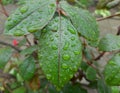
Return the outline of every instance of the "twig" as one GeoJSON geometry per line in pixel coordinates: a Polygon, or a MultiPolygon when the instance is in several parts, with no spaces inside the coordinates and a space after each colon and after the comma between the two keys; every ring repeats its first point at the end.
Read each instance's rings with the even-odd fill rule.
{"type": "Polygon", "coordinates": [[[14,49],[18,52],[20,52],[22,51],[18,48],[12,45],[2,41],[0,41],[0,44],[7,46],[8,46],[14,49]]]}
{"type": "Polygon", "coordinates": [[[94,59],[92,60],[97,61],[98,60],[102,57],[103,57],[106,52],[103,52],[94,59]]]}
{"type": "Polygon", "coordinates": [[[9,17],[9,15],[6,10],[2,3],[2,0],[0,0],[0,4],[2,8],[3,12],[3,14],[7,17],[9,17]]]}
{"type": "Polygon", "coordinates": [[[27,35],[24,35],[24,36],[26,40],[29,45],[30,46],[31,46],[31,42],[28,40],[27,35]]]}
{"type": "Polygon", "coordinates": [[[120,13],[116,13],[118,14],[114,14],[103,18],[99,18],[95,20],[100,21],[107,19],[117,16],[119,16],[120,14],[120,13]]]}

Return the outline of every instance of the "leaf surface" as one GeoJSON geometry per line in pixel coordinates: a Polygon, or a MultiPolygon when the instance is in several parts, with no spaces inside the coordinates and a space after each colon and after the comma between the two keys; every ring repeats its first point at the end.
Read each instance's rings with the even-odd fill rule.
{"type": "Polygon", "coordinates": [[[118,54],[114,56],[109,62],[106,66],[104,72],[105,79],[107,84],[113,86],[120,86],[120,54],[118,54]]]}
{"type": "Polygon", "coordinates": [[[73,76],[73,75],[77,70],[78,69],[81,62],[81,56],[82,52],[81,43],[79,39],[79,37],[76,30],[69,20],[66,19],[62,17],[57,17],[53,19],[49,24],[42,32],[41,39],[40,37],[39,44],[39,57],[40,65],[46,76],[48,80],[50,80],[56,87],[60,88],[70,80],[73,76]]]}
{"type": "Polygon", "coordinates": [[[2,67],[2,70],[7,63],[12,55],[12,49],[7,47],[5,48],[0,48],[0,70],[2,67]]]}
{"type": "Polygon", "coordinates": [[[61,1],[61,6],[62,8],[65,12],[72,22],[74,26],[80,34],[86,38],[87,39],[94,42],[97,42],[99,37],[99,33],[98,26],[97,26],[95,18],[86,10],[76,7],[73,6],[68,4],[66,1],[61,1]]]}
{"type": "Polygon", "coordinates": [[[7,20],[5,26],[5,33],[9,35],[21,36],[24,35],[34,32],[35,32],[41,29],[45,26],[46,26],[49,21],[53,16],[55,12],[56,8],[56,1],[54,0],[29,0],[20,8],[19,8],[11,15],[10,16],[7,20]]]}
{"type": "Polygon", "coordinates": [[[34,76],[35,68],[35,62],[34,58],[30,56],[31,57],[26,58],[20,66],[19,68],[20,72],[20,74],[24,80],[29,80],[34,76]]]}
{"type": "Polygon", "coordinates": [[[108,34],[100,40],[99,45],[99,49],[103,51],[107,51],[120,50],[120,36],[112,35],[113,34],[108,34]]]}

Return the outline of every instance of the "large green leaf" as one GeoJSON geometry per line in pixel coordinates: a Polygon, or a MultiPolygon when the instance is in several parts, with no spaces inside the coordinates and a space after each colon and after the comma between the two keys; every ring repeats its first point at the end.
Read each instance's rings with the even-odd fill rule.
{"type": "Polygon", "coordinates": [[[76,30],[73,26],[70,21],[62,17],[56,17],[56,18],[52,20],[49,24],[42,32],[41,39],[40,37],[39,44],[39,55],[40,65],[46,76],[55,86],[59,88],[61,87],[70,80],[73,76],[73,75],[77,70],[80,64],[81,60],[82,49],[81,48],[81,43],[79,39],[78,34],[76,30]]]}
{"type": "Polygon", "coordinates": [[[120,54],[118,54],[114,56],[109,62],[106,66],[104,72],[105,79],[108,85],[117,86],[119,85],[120,87],[120,54]]]}
{"type": "Polygon", "coordinates": [[[98,93],[112,93],[111,90],[111,88],[110,87],[106,85],[105,81],[103,79],[99,79],[98,82],[97,86],[98,88],[98,93]]]}
{"type": "Polygon", "coordinates": [[[4,66],[5,66],[12,55],[12,49],[7,47],[5,48],[0,48],[0,70],[2,68],[3,70],[4,66]]]}
{"type": "Polygon", "coordinates": [[[99,45],[99,49],[103,51],[107,51],[120,50],[120,36],[112,35],[113,34],[108,34],[100,40],[99,45]]]}
{"type": "Polygon", "coordinates": [[[20,66],[19,69],[20,73],[24,80],[29,80],[34,76],[35,68],[35,61],[33,57],[31,56],[27,58],[26,58],[20,66]]]}
{"type": "Polygon", "coordinates": [[[61,4],[62,9],[63,9],[72,22],[74,26],[78,31],[81,35],[88,39],[88,40],[96,42],[95,41],[97,42],[99,37],[99,35],[98,26],[97,26],[95,18],[86,10],[79,8],[73,6],[68,4],[66,1],[62,1],[61,4]]]}
{"type": "Polygon", "coordinates": [[[56,8],[56,0],[30,0],[25,2],[28,2],[26,3],[22,6],[23,7],[17,9],[8,19],[6,22],[5,27],[5,33],[10,35],[21,36],[27,34],[31,33],[29,32],[34,32],[38,31],[38,30],[43,28],[53,16],[55,12],[56,8]]]}

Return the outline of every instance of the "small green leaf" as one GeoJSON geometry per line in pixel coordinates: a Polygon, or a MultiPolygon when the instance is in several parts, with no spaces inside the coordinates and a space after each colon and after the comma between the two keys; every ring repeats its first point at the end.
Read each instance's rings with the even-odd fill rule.
{"type": "Polygon", "coordinates": [[[112,88],[112,93],[120,93],[120,87],[118,86],[114,86],[110,87],[112,88]]]}
{"type": "Polygon", "coordinates": [[[68,4],[67,2],[63,1],[60,2],[62,8],[65,12],[72,22],[74,26],[83,37],[84,35],[84,37],[92,42],[92,41],[95,42],[93,41],[98,41],[99,35],[99,33],[98,26],[97,26],[95,18],[86,10],[79,8],[73,6],[68,4]]]}
{"type": "Polygon", "coordinates": [[[2,67],[2,70],[7,63],[12,55],[12,49],[7,47],[5,48],[0,48],[0,70],[2,67]]]}
{"type": "Polygon", "coordinates": [[[98,93],[112,93],[111,90],[112,89],[108,86],[106,84],[104,81],[105,80],[99,79],[98,82],[97,86],[98,88],[98,93]]]}
{"type": "Polygon", "coordinates": [[[53,16],[55,12],[56,8],[56,0],[46,0],[48,1],[44,0],[27,0],[25,4],[20,8],[19,8],[11,15],[10,16],[6,22],[5,25],[5,33],[11,35],[20,36],[35,32],[41,29],[46,25],[47,25],[49,21],[49,19],[50,21],[53,16]]]}
{"type": "Polygon", "coordinates": [[[97,74],[95,69],[94,69],[91,67],[89,67],[86,72],[86,75],[87,79],[92,80],[90,81],[94,81],[96,78],[96,74],[97,74]]]}
{"type": "Polygon", "coordinates": [[[11,93],[26,93],[26,91],[25,87],[20,87],[16,89],[11,93]]]}
{"type": "Polygon", "coordinates": [[[39,44],[39,59],[40,65],[46,76],[48,80],[50,80],[56,87],[60,88],[64,86],[64,84],[65,84],[72,78],[74,74],[78,69],[80,65],[81,61],[82,54],[82,50],[81,41],[80,42],[78,34],[76,30],[69,20],[66,19],[62,17],[57,17],[53,19],[49,24],[42,32],[41,39],[40,37],[39,44]],[[61,18],[61,22],[60,20],[61,18]]]}
{"type": "Polygon", "coordinates": [[[20,66],[19,68],[20,74],[24,80],[29,80],[34,76],[35,68],[35,61],[33,57],[31,56],[27,58],[26,58],[20,66]]]}
{"type": "Polygon", "coordinates": [[[37,50],[38,46],[34,45],[35,46],[32,46],[21,51],[23,52],[19,53],[22,55],[29,55],[33,53],[33,52],[37,50]]]}
{"type": "Polygon", "coordinates": [[[102,51],[107,51],[120,50],[120,36],[112,35],[113,34],[109,34],[107,35],[100,40],[99,45],[99,49],[102,51]]]}
{"type": "Polygon", "coordinates": [[[79,85],[81,84],[71,85],[73,84],[68,84],[64,87],[63,92],[64,93],[87,93],[87,90],[86,90],[79,85]]]}
{"type": "Polygon", "coordinates": [[[118,54],[114,56],[109,62],[106,66],[104,72],[105,79],[107,84],[113,86],[120,86],[120,54],[118,54]]]}
{"type": "Polygon", "coordinates": [[[83,71],[86,71],[89,66],[86,62],[82,61],[81,64],[81,66],[80,66],[83,71]]]}

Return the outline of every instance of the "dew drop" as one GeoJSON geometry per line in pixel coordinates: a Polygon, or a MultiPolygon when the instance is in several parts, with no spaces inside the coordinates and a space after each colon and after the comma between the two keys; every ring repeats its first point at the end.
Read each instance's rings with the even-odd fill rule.
{"type": "Polygon", "coordinates": [[[40,29],[38,28],[30,27],[29,29],[28,27],[28,32],[33,33],[38,31],[40,29]]]}
{"type": "Polygon", "coordinates": [[[24,6],[20,8],[20,11],[22,14],[28,11],[28,6],[24,6]]]}
{"type": "Polygon", "coordinates": [[[15,37],[16,36],[20,36],[24,35],[24,32],[20,30],[18,30],[14,32],[15,37]]]}
{"type": "Polygon", "coordinates": [[[74,52],[75,55],[79,55],[80,53],[80,51],[74,51],[74,52]]]}
{"type": "Polygon", "coordinates": [[[52,37],[51,36],[50,41],[53,41],[55,39],[52,37]]]}
{"type": "Polygon", "coordinates": [[[71,37],[72,42],[74,39],[75,41],[75,37],[71,37]]]}
{"type": "Polygon", "coordinates": [[[69,68],[68,67],[68,65],[64,63],[63,65],[62,63],[62,68],[65,69],[69,68]]]}
{"type": "Polygon", "coordinates": [[[63,49],[66,50],[67,50],[69,46],[69,42],[66,42],[63,49]]]}
{"type": "Polygon", "coordinates": [[[70,33],[75,34],[76,34],[75,30],[69,27],[68,30],[70,33]]]}
{"type": "Polygon", "coordinates": [[[46,75],[47,79],[50,79],[52,77],[50,76],[52,75],[48,74],[46,75]]]}
{"type": "Polygon", "coordinates": [[[52,49],[57,50],[58,49],[57,45],[52,45],[52,49]]]}
{"type": "Polygon", "coordinates": [[[59,37],[59,35],[57,34],[54,36],[59,37]]]}
{"type": "Polygon", "coordinates": [[[63,57],[64,60],[69,60],[70,58],[71,57],[67,54],[64,54],[63,57]]]}

